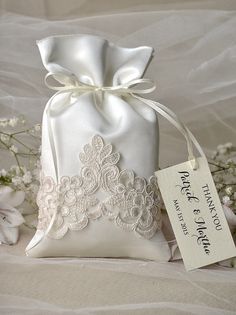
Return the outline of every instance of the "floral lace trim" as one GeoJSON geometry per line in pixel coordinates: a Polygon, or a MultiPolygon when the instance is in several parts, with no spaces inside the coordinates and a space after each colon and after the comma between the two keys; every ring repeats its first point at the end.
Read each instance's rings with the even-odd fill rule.
{"type": "Polygon", "coordinates": [[[161,226],[161,202],[159,190],[155,176],[150,177],[147,183],[143,177],[134,176],[134,172],[126,169],[120,171],[117,165],[121,154],[112,152],[112,144],[105,144],[101,136],[95,135],[92,139],[91,144],[86,144],[78,157],[83,165],[81,169],[80,174],[72,177],[66,176],[61,177],[57,185],[52,177],[46,176],[41,170],[40,181],[40,188],[37,197],[37,203],[39,207],[39,218],[38,229],[46,230],[48,227],[55,212],[57,212],[54,222],[48,234],[50,237],[58,239],[63,237],[68,230],[82,230],[89,224],[90,220],[96,220],[103,216],[114,222],[117,226],[127,231],[135,231],[139,236],[149,239],[153,237],[156,232],[161,226]]]}

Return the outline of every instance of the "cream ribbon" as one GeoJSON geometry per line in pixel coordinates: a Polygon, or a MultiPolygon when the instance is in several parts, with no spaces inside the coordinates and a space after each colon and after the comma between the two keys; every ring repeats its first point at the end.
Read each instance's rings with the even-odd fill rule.
{"type": "Polygon", "coordinates": [[[86,92],[106,92],[123,96],[128,95],[143,102],[169,121],[172,124],[183,134],[187,142],[188,158],[191,165],[192,169],[196,170],[198,166],[197,160],[194,154],[193,147],[193,143],[196,148],[202,157],[206,158],[204,153],[200,145],[189,129],[181,122],[175,113],[161,103],[141,97],[140,94],[148,94],[156,89],[156,85],[152,80],[143,78],[130,81],[127,83],[115,86],[99,86],[86,84],[80,81],[73,75],[67,75],[63,73],[48,73],[45,77],[45,85],[49,88],[58,92],[50,99],[46,109],[48,125],[49,137],[54,161],[55,173],[58,182],[58,177],[57,158],[53,134],[51,126],[50,119],[52,101],[57,95],[70,92],[75,95],[78,93],[79,95],[86,92]],[[63,84],[62,86],[55,86],[48,83],[48,77],[53,77],[57,81],[63,84]],[[145,84],[149,86],[146,88],[141,88],[137,86],[141,84],[145,84]]]}

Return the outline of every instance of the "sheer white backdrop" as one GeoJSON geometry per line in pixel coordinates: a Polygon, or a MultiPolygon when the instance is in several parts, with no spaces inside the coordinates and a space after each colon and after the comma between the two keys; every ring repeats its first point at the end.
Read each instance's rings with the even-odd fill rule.
{"type": "MultiPolygon", "coordinates": [[[[2,11],[0,25],[0,116],[23,114],[34,122],[41,122],[41,116],[47,100],[52,93],[44,86],[43,79],[46,72],[42,65],[35,41],[49,35],[79,33],[98,34],[120,45],[131,47],[142,45],[149,45],[155,48],[155,56],[145,76],[157,81],[157,91],[150,96],[168,106],[177,113],[193,132],[206,152],[210,153],[218,143],[235,142],[236,124],[236,20],[236,1],[149,1],[145,4],[140,1],[105,1],[95,1],[0,1],[2,11]]],[[[24,229],[19,244],[14,247],[2,247],[0,260],[1,296],[0,313],[5,314],[166,314],[235,314],[236,274],[234,270],[216,266],[188,273],[184,271],[182,263],[159,264],[152,262],[107,260],[67,259],[36,260],[25,257],[23,249],[34,232],[24,229]]],[[[186,160],[185,141],[169,123],[160,118],[160,134],[161,138],[160,157],[161,167],[186,160]]],[[[0,168],[6,167],[7,163],[2,154],[0,162],[0,168]]]]}

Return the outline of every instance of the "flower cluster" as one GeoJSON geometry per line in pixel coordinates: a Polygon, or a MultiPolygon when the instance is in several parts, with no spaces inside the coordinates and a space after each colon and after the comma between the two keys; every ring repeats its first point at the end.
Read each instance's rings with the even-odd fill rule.
{"type": "Polygon", "coordinates": [[[19,122],[20,121],[24,123],[25,122],[23,117],[14,117],[12,118],[1,118],[0,121],[0,127],[4,127],[3,128],[10,126],[11,127],[16,127],[16,126],[19,122]]]}
{"type": "Polygon", "coordinates": [[[15,161],[8,171],[0,167],[0,185],[9,186],[15,191],[21,191],[25,192],[25,200],[37,210],[36,201],[36,197],[39,187],[39,172],[40,164],[39,160],[40,156],[40,147],[41,137],[40,135],[41,127],[39,123],[29,127],[24,117],[20,116],[21,117],[3,118],[0,119],[0,149],[5,150],[10,154],[9,158],[13,158],[15,161]],[[33,143],[33,145],[29,145],[28,143],[33,143]]]}
{"type": "Polygon", "coordinates": [[[227,143],[222,145],[223,144],[219,144],[211,159],[209,159],[209,163],[211,167],[211,170],[215,184],[223,205],[224,205],[230,208],[236,213],[236,147],[231,143],[227,143]]]}

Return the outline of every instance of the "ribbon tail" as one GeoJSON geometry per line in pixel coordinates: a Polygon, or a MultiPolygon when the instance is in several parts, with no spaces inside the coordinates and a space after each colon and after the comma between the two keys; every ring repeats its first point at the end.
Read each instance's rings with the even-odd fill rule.
{"type": "Polygon", "coordinates": [[[190,163],[192,168],[195,170],[199,167],[197,160],[194,154],[193,147],[193,143],[200,155],[206,159],[206,157],[200,145],[194,136],[188,128],[181,122],[176,114],[164,105],[158,102],[151,100],[146,99],[136,94],[130,94],[135,98],[139,100],[147,105],[153,109],[158,113],[165,118],[173,125],[183,134],[185,138],[187,143],[188,155],[188,159],[190,163]]]}

